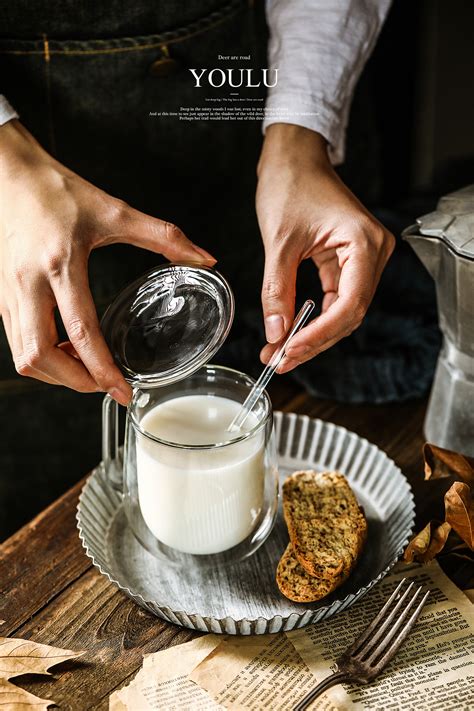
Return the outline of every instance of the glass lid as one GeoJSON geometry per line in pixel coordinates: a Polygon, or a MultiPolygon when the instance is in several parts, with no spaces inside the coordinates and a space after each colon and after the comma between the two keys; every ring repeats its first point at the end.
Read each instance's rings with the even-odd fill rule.
{"type": "Polygon", "coordinates": [[[155,387],[178,381],[196,371],[216,353],[228,335],[234,317],[234,301],[233,294],[226,280],[215,270],[207,267],[179,264],[164,264],[153,269],[125,288],[107,309],[101,323],[103,333],[114,359],[127,381],[137,387],[155,387]]]}

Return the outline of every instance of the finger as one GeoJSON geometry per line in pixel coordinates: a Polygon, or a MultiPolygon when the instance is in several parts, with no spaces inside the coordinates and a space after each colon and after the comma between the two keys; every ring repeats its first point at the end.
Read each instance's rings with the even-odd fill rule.
{"type": "MultiPolygon", "coordinates": [[[[320,349],[316,350],[310,349],[305,355],[298,358],[292,358],[286,355],[278,367],[276,371],[279,374],[284,374],[294,369],[298,366],[310,360],[324,351],[332,347],[340,338],[336,338],[324,344],[320,349]]],[[[264,364],[268,363],[276,348],[271,345],[267,345],[261,352],[260,357],[264,364]]]]}
{"type": "Polygon", "coordinates": [[[18,319],[22,342],[21,354],[17,358],[17,370],[23,375],[40,379],[46,382],[63,385],[80,392],[96,392],[98,387],[84,365],[56,347],[57,333],[54,317],[55,304],[49,295],[36,293],[33,300],[22,299],[19,306],[18,319]]]}
{"type": "MultiPolygon", "coordinates": [[[[276,372],[280,374],[287,373],[303,363],[307,362],[326,350],[328,350],[340,340],[340,336],[325,343],[318,349],[311,348],[303,355],[298,358],[292,358],[288,356],[285,356],[278,368],[276,372]]],[[[266,364],[271,357],[271,355],[265,354],[265,358],[261,359],[266,364]]]]}
{"type": "Polygon", "coordinates": [[[297,359],[301,362],[309,359],[348,335],[360,325],[362,318],[361,312],[355,310],[347,299],[338,298],[333,304],[314,321],[300,331],[294,338],[287,351],[288,357],[297,359]]]}
{"type": "MultiPolygon", "coordinates": [[[[2,317],[5,332],[12,354],[13,360],[16,361],[15,352],[21,353],[22,345],[21,338],[13,334],[12,320],[8,311],[4,310],[2,317]],[[21,343],[21,347],[16,347],[14,343],[21,343]]],[[[42,381],[48,384],[58,385],[59,384],[56,380],[52,379],[41,373],[36,371],[29,376],[42,381]]]]}
{"type": "Polygon", "coordinates": [[[123,225],[124,233],[118,241],[127,243],[162,254],[171,261],[185,261],[194,262],[208,266],[213,266],[217,260],[205,250],[197,246],[187,238],[180,228],[173,224],[147,215],[130,207],[126,212],[123,225]]]}
{"type": "Polygon", "coordinates": [[[323,352],[330,349],[334,345],[341,339],[338,337],[327,342],[319,349],[309,349],[303,357],[295,358],[285,357],[277,370],[280,375],[288,372],[300,365],[311,360],[323,352]]]}
{"type": "Polygon", "coordinates": [[[285,356],[282,361],[278,367],[276,372],[279,374],[284,374],[294,369],[300,365],[302,361],[285,356]]]}
{"type": "Polygon", "coordinates": [[[9,311],[6,307],[2,313],[2,320],[4,327],[5,332],[7,339],[13,358],[15,358],[15,353],[20,352],[22,348],[22,344],[21,339],[18,338],[18,334],[14,332],[11,316],[9,311]]]}
{"type": "Polygon", "coordinates": [[[328,249],[321,253],[315,255],[311,258],[318,270],[322,288],[325,293],[332,291],[337,293],[341,270],[336,249],[328,249]]]}
{"type": "Polygon", "coordinates": [[[298,258],[288,249],[271,248],[271,246],[266,249],[264,274],[262,288],[262,303],[266,337],[270,344],[276,343],[282,339],[289,329],[294,319],[296,280],[298,265],[298,258]]]}
{"type": "Polygon", "coordinates": [[[322,288],[324,294],[322,306],[322,312],[326,311],[329,307],[338,297],[338,292],[341,270],[338,262],[337,255],[335,250],[330,250],[328,255],[320,255],[312,258],[318,270],[322,288]]]}
{"type": "Polygon", "coordinates": [[[360,325],[372,298],[379,278],[377,261],[377,256],[368,254],[362,250],[358,253],[353,253],[342,266],[339,284],[339,295],[321,315],[295,335],[287,351],[288,357],[300,360],[306,360],[335,342],[348,335],[360,325]]]}
{"type": "MultiPolygon", "coordinates": [[[[295,368],[303,362],[302,360],[298,359],[290,358],[286,355],[285,355],[276,370],[276,373],[281,374],[285,373],[295,368]]],[[[268,364],[273,354],[277,349],[279,344],[267,344],[262,350],[260,356],[261,360],[264,364],[268,364]]]]}
{"type": "Polygon", "coordinates": [[[322,305],[322,312],[323,312],[327,311],[332,304],[337,300],[338,296],[337,292],[333,291],[331,291],[324,294],[322,305]]]}
{"type": "Polygon", "coordinates": [[[77,352],[73,346],[70,342],[71,341],[67,341],[57,344],[57,347],[75,359],[80,361],[80,358],[77,352]]]}
{"type": "MultiPolygon", "coordinates": [[[[127,405],[131,398],[132,390],[115,364],[101,332],[96,312],[88,282],[86,265],[68,274],[67,281],[65,275],[60,275],[51,282],[54,294],[69,340],[83,364],[101,390],[107,392],[120,404],[127,405]]],[[[66,354],[62,349],[56,349],[78,367],[79,364],[75,358],[66,354]]]]}

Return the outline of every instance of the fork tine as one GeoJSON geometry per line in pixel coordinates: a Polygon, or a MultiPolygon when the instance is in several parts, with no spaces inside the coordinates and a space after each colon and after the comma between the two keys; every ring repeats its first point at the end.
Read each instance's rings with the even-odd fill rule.
{"type": "Polygon", "coordinates": [[[427,591],[410,617],[395,639],[376,664],[377,673],[383,669],[396,653],[401,645],[404,641],[415,624],[423,608],[431,591],[427,591]]]}
{"type": "Polygon", "coordinates": [[[375,633],[358,653],[356,656],[359,658],[367,657],[371,651],[385,632],[392,624],[408,595],[413,587],[414,583],[411,582],[390,613],[383,623],[375,633]]]}
{"type": "Polygon", "coordinates": [[[403,578],[398,585],[372,622],[370,624],[361,634],[348,649],[346,653],[349,655],[353,655],[364,643],[381,620],[393,601],[396,597],[404,583],[406,582],[406,578],[403,578]]]}
{"type": "MultiPolygon", "coordinates": [[[[371,665],[375,658],[383,652],[402,625],[404,621],[422,589],[423,588],[419,587],[399,616],[395,621],[382,641],[374,647],[371,643],[371,653],[364,661],[371,665]]],[[[394,618],[394,616],[399,606],[397,605],[389,619],[391,624],[394,618]]],[[[381,629],[378,634],[374,637],[374,640],[380,638],[380,634],[385,630],[381,629]]],[[[384,624],[385,629],[386,629],[388,625],[384,624]]]]}

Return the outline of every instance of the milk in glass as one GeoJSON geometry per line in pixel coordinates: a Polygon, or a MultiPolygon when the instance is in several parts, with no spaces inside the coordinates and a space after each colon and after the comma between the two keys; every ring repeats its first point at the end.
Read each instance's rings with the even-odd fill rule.
{"type": "MultiPolygon", "coordinates": [[[[213,554],[229,549],[244,540],[251,532],[262,508],[264,495],[264,428],[253,436],[220,447],[212,445],[227,442],[242,433],[230,433],[225,431],[241,407],[238,402],[220,396],[188,395],[161,402],[145,414],[140,423],[143,431],[177,446],[161,444],[139,434],[136,445],[138,492],[139,504],[144,520],[155,537],[165,544],[185,553],[200,554],[213,554]],[[186,448],[186,445],[202,446],[186,448]]],[[[245,431],[252,430],[258,419],[251,413],[245,422],[245,431]]]]}

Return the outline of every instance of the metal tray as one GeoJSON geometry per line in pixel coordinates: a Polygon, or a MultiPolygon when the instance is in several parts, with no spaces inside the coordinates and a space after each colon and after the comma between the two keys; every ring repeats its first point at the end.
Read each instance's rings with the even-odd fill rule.
{"type": "Polygon", "coordinates": [[[366,593],[392,568],[407,543],[414,521],[414,500],[409,484],[396,464],[373,444],[346,429],[327,422],[291,413],[275,412],[275,422],[280,481],[297,469],[337,470],[345,474],[365,511],[368,522],[368,538],[363,554],[355,570],[345,584],[320,602],[311,604],[294,603],[280,594],[275,581],[276,565],[288,542],[288,536],[280,508],[274,529],[265,543],[250,559],[234,566],[203,572],[189,570],[180,571],[164,565],[144,549],[127,526],[120,495],[108,486],[102,466],[96,468],[86,483],[80,496],[77,514],[79,534],[87,554],[101,573],[144,608],[170,622],[196,630],[229,634],[261,634],[292,630],[324,619],[349,607],[366,593]]]}

